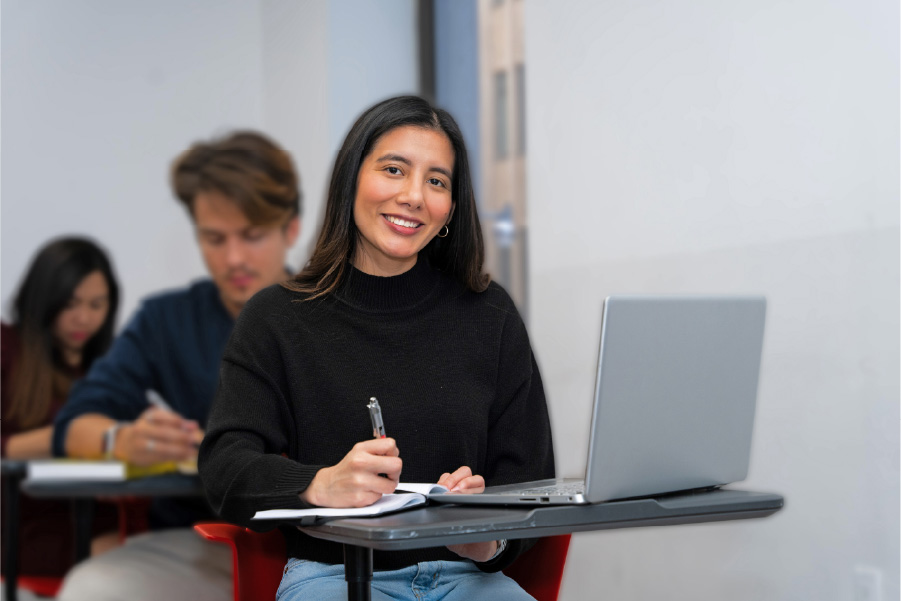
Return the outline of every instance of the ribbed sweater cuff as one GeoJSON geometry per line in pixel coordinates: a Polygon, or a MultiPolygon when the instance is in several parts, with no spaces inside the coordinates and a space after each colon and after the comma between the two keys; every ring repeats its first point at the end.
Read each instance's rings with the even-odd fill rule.
{"type": "Polygon", "coordinates": [[[306,490],[318,471],[327,466],[323,465],[307,465],[295,464],[283,471],[275,484],[275,493],[261,500],[260,510],[275,509],[296,509],[309,508],[310,505],[301,500],[299,495],[306,490]]]}
{"type": "Polygon", "coordinates": [[[501,555],[487,562],[474,562],[477,567],[482,571],[491,573],[500,571],[512,565],[517,558],[524,552],[533,546],[538,539],[516,539],[507,541],[507,547],[501,555]]]}

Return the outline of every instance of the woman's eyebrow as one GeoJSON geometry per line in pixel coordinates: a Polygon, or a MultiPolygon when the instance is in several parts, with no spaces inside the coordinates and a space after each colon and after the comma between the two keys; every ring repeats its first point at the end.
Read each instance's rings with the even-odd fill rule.
{"type": "Polygon", "coordinates": [[[448,178],[453,179],[452,173],[445,168],[436,166],[432,166],[429,171],[436,172],[442,174],[448,178]]]}
{"type": "MultiPolygon", "coordinates": [[[[412,166],[412,162],[404,156],[396,154],[391,154],[389,153],[376,159],[376,162],[391,161],[403,163],[408,166],[412,166]]],[[[439,166],[430,166],[428,171],[439,173],[449,178],[452,178],[452,173],[448,170],[439,166]]]]}
{"type": "Polygon", "coordinates": [[[408,166],[412,165],[412,162],[404,156],[395,154],[386,154],[376,159],[377,162],[388,161],[393,161],[400,162],[408,166]]]}

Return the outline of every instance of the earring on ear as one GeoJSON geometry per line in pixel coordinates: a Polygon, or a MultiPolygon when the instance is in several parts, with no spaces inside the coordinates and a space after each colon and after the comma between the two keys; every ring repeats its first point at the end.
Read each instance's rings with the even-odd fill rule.
{"type": "Polygon", "coordinates": [[[437,234],[438,237],[443,238],[447,237],[449,233],[449,227],[445,224],[442,229],[437,234]]]}

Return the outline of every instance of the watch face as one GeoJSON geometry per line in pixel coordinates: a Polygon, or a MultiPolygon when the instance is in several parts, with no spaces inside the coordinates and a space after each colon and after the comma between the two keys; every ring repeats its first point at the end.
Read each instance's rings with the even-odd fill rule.
{"type": "Polygon", "coordinates": [[[498,557],[503,553],[507,546],[507,539],[501,539],[498,543],[498,547],[495,553],[488,561],[494,560],[498,557]]]}
{"type": "Polygon", "coordinates": [[[114,433],[115,425],[113,425],[105,431],[103,439],[103,452],[108,459],[112,449],[112,442],[114,433]]]}
{"type": "Polygon", "coordinates": [[[105,459],[109,460],[113,458],[113,450],[117,433],[122,424],[121,422],[117,422],[109,427],[105,432],[103,438],[102,449],[105,459]]]}

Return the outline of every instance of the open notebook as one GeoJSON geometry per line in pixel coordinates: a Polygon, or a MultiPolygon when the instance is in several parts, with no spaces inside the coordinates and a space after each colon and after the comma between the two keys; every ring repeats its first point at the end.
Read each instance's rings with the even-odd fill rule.
{"type": "Polygon", "coordinates": [[[314,521],[326,518],[353,517],[362,517],[379,515],[425,504],[431,496],[447,493],[448,489],[438,484],[420,483],[399,483],[395,493],[383,495],[381,499],[369,506],[356,508],[332,508],[318,507],[306,509],[276,509],[260,511],[256,513],[252,519],[257,520],[289,520],[314,521]]]}

